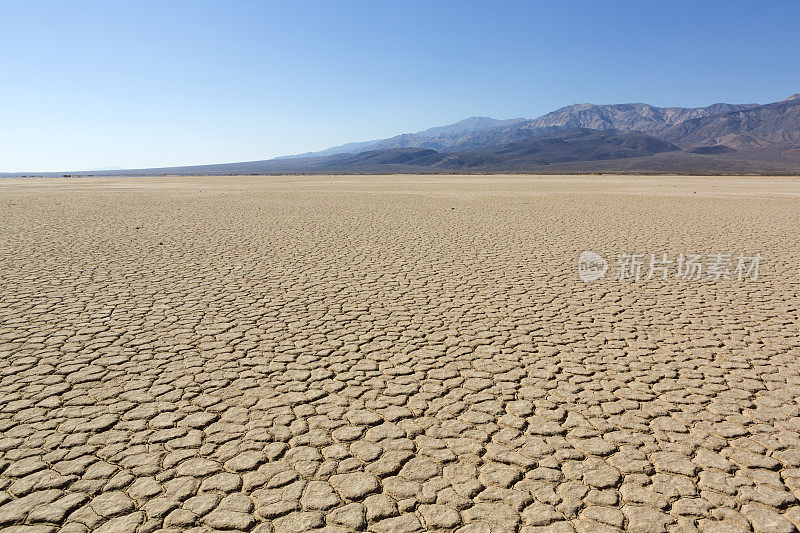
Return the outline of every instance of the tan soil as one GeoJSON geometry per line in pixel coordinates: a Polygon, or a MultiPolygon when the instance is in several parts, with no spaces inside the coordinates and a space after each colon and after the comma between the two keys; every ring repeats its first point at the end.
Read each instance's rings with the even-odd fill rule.
{"type": "Polygon", "coordinates": [[[800,180],[793,178],[554,176],[315,176],[0,180],[0,530],[29,531],[302,531],[326,526],[328,531],[574,531],[794,531],[800,524],[800,269],[800,180]],[[604,279],[585,284],[577,276],[577,256],[590,249],[611,260],[619,253],[762,254],[759,279],[616,281],[613,265],[604,279]]]}

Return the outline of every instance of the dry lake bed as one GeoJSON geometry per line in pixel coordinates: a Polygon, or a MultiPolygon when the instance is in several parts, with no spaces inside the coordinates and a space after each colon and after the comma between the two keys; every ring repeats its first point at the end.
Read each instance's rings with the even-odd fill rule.
{"type": "Polygon", "coordinates": [[[309,531],[597,532],[608,531],[792,532],[800,525],[800,179],[790,177],[450,176],[264,177],[0,179],[0,532],[309,531]]]}

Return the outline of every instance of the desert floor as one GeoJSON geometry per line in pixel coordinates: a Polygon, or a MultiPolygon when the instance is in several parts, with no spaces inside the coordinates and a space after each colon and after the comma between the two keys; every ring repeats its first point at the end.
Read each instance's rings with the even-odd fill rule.
{"type": "Polygon", "coordinates": [[[0,179],[0,530],[37,532],[222,530],[298,532],[321,527],[331,531],[667,531],[793,532],[800,524],[800,231],[800,179],[730,177],[322,176],[280,177],[0,179]],[[728,279],[679,280],[672,271],[646,280],[651,254],[726,254],[751,256],[762,254],[758,278],[728,279]],[[591,249],[610,261],[606,277],[587,283],[578,278],[578,254],[591,249]],[[644,254],[641,280],[617,280],[617,255],[644,254]]]}

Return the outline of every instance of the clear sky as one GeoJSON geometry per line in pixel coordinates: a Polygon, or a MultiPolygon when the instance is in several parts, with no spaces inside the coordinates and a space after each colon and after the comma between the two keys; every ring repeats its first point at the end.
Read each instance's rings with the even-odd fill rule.
{"type": "Polygon", "coordinates": [[[116,166],[130,168],[256,160],[419,130],[477,115],[499,118],[534,117],[571,103],[647,102],[655,105],[700,106],[716,102],[767,103],[800,91],[800,3],[796,1],[587,1],[583,2],[355,1],[74,1],[0,0],[0,171],[66,171],[116,166]]]}

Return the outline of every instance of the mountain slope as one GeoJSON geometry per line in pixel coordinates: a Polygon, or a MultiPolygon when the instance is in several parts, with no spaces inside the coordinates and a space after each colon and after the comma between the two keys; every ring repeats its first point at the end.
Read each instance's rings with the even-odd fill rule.
{"type": "MultiPolygon", "coordinates": [[[[660,134],[662,138],[683,146],[724,144],[732,148],[737,148],[737,141],[741,141],[742,135],[750,138],[749,146],[766,143],[773,144],[800,144],[800,99],[792,98],[780,102],[703,117],[685,120],[667,129],[660,134]]],[[[739,142],[739,148],[744,147],[739,142]]]]}
{"type": "Polygon", "coordinates": [[[602,130],[636,131],[657,136],[668,128],[685,120],[706,117],[721,113],[757,107],[757,104],[734,105],[721,103],[701,108],[686,108],[676,107],[662,108],[640,103],[631,104],[600,105],[590,104],[578,104],[565,107],[542,116],[529,122],[526,127],[533,129],[547,127],[573,128],[578,127],[602,130]]]}
{"type": "Polygon", "coordinates": [[[741,173],[800,172],[800,97],[796,94],[782,101],[764,105],[748,104],[741,105],[717,104],[701,108],[660,108],[644,104],[595,105],[579,104],[560,109],[533,120],[521,119],[497,120],[484,117],[472,117],[454,124],[384,139],[344,145],[310,155],[237,163],[118,171],[68,172],[79,175],[116,175],[211,174],[335,172],[454,172],[459,170],[480,172],[553,171],[618,171],[622,172],[741,173]]]}
{"type": "Polygon", "coordinates": [[[344,171],[367,171],[399,165],[415,167],[421,170],[478,170],[513,171],[560,162],[609,160],[648,156],[663,152],[680,150],[675,145],[644,134],[574,128],[515,142],[464,152],[438,152],[432,149],[414,148],[395,148],[368,151],[357,154],[340,154],[315,161],[314,165],[319,170],[344,171]]]}
{"type": "Polygon", "coordinates": [[[518,169],[561,162],[609,160],[648,156],[663,152],[680,150],[675,145],[644,134],[593,130],[585,128],[573,128],[517,142],[484,148],[465,153],[452,154],[457,157],[438,165],[453,168],[481,167],[518,169]]]}
{"type": "Polygon", "coordinates": [[[312,152],[289,157],[307,157],[400,148],[423,148],[446,152],[456,152],[519,141],[551,133],[560,129],[583,128],[602,130],[636,131],[650,135],[658,136],[671,127],[686,120],[708,117],[717,114],[756,108],[759,104],[744,104],[738,105],[721,103],[699,108],[683,108],[679,107],[661,108],[644,103],[610,105],[578,104],[565,107],[532,120],[519,118],[515,119],[500,120],[483,117],[472,117],[450,125],[432,128],[419,132],[398,135],[390,138],[341,145],[318,152],[312,152]]]}
{"type": "MultiPolygon", "coordinates": [[[[473,137],[483,135],[487,135],[494,131],[501,138],[501,132],[512,129],[528,121],[522,118],[502,120],[485,117],[471,117],[456,123],[444,126],[435,127],[415,133],[402,134],[390,138],[369,141],[350,143],[333,147],[317,152],[312,152],[284,157],[286,158],[323,156],[344,153],[357,153],[366,151],[412,147],[442,150],[467,148],[473,137]]],[[[521,138],[528,136],[528,132],[523,132],[521,138]]]]}

